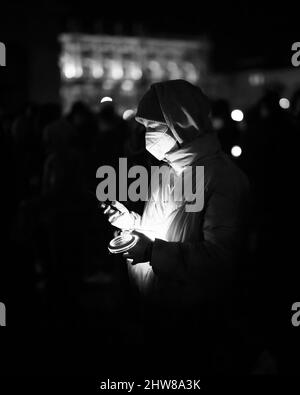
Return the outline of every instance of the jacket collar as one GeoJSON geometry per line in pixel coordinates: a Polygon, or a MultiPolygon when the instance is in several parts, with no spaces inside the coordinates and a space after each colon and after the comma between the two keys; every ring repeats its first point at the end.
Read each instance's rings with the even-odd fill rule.
{"type": "Polygon", "coordinates": [[[219,141],[215,132],[205,134],[200,136],[192,141],[185,144],[178,149],[170,151],[165,157],[165,161],[174,169],[176,173],[181,173],[186,167],[191,165],[196,162],[200,164],[210,157],[218,153],[221,149],[219,141]]]}

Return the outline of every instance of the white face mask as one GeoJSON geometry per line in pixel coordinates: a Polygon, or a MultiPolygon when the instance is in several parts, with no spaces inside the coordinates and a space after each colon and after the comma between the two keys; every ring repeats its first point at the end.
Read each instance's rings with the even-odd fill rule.
{"type": "Polygon", "coordinates": [[[159,160],[164,159],[166,153],[170,151],[174,146],[176,144],[176,140],[171,136],[167,132],[168,128],[166,125],[163,129],[159,130],[151,130],[147,129],[146,134],[146,147],[147,151],[151,153],[155,157],[159,160]]]}

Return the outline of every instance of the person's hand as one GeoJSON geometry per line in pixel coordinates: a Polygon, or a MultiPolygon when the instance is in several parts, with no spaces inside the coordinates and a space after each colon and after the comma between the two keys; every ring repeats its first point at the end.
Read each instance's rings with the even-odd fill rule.
{"type": "Polygon", "coordinates": [[[104,210],[104,214],[108,216],[108,221],[114,226],[120,229],[125,230],[132,229],[134,226],[134,217],[125,206],[121,203],[117,201],[112,201],[109,205],[105,203],[102,203],[101,206],[104,210]]]}
{"type": "Polygon", "coordinates": [[[124,253],[123,252],[123,257],[129,260],[130,263],[134,265],[138,263],[150,261],[152,252],[153,241],[147,237],[147,236],[142,233],[136,231],[131,234],[138,236],[138,240],[136,244],[128,251],[124,253]]]}

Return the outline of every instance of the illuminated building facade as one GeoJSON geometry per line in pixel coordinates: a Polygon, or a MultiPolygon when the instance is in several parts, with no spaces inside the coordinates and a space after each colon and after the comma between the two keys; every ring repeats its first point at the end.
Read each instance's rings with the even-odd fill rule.
{"type": "Polygon", "coordinates": [[[134,109],[140,97],[151,84],[162,80],[183,78],[195,84],[204,84],[208,66],[207,60],[209,47],[207,41],[195,40],[179,40],[108,36],[95,36],[79,34],[62,34],[60,38],[62,49],[59,63],[61,74],[61,97],[64,110],[68,111],[73,102],[80,100],[86,102],[92,109],[97,110],[102,97],[106,96],[114,98],[118,111],[122,112],[127,109],[134,109]]]}

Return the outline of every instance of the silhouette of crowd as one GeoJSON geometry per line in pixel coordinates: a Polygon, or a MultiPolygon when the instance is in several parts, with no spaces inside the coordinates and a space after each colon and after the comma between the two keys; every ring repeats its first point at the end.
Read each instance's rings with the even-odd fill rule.
{"type": "MultiPolygon", "coordinates": [[[[102,335],[108,341],[114,342],[116,338],[126,343],[142,341],[139,324],[139,307],[128,283],[126,269],[122,258],[109,255],[107,247],[114,231],[103,216],[95,193],[97,184],[96,171],[100,165],[110,165],[117,169],[119,157],[128,157],[128,167],[136,164],[150,166],[153,162],[145,148],[143,127],[132,120],[123,120],[111,102],[101,104],[97,113],[92,112],[83,102],[76,102],[65,116],[57,104],[30,104],[16,113],[0,107],[0,119],[2,203],[2,227],[5,233],[0,270],[1,300],[11,305],[10,326],[26,321],[30,325],[42,327],[64,327],[68,326],[101,328],[102,335]]],[[[280,94],[270,90],[251,108],[246,110],[243,122],[237,123],[231,119],[229,103],[223,99],[213,101],[212,119],[223,149],[248,175],[252,188],[252,214],[250,218],[248,248],[239,274],[246,296],[240,307],[248,317],[253,317],[253,330],[258,330],[262,343],[280,360],[284,360],[286,351],[277,345],[276,337],[287,335],[285,325],[276,321],[276,316],[287,315],[294,298],[296,265],[293,248],[297,245],[291,225],[296,203],[296,137],[300,130],[300,92],[295,92],[290,109],[282,109],[279,105],[280,94]],[[240,146],[243,153],[238,157],[231,156],[231,150],[234,145],[240,146]]],[[[129,203],[129,208],[142,213],[143,204],[129,203]]]]}

